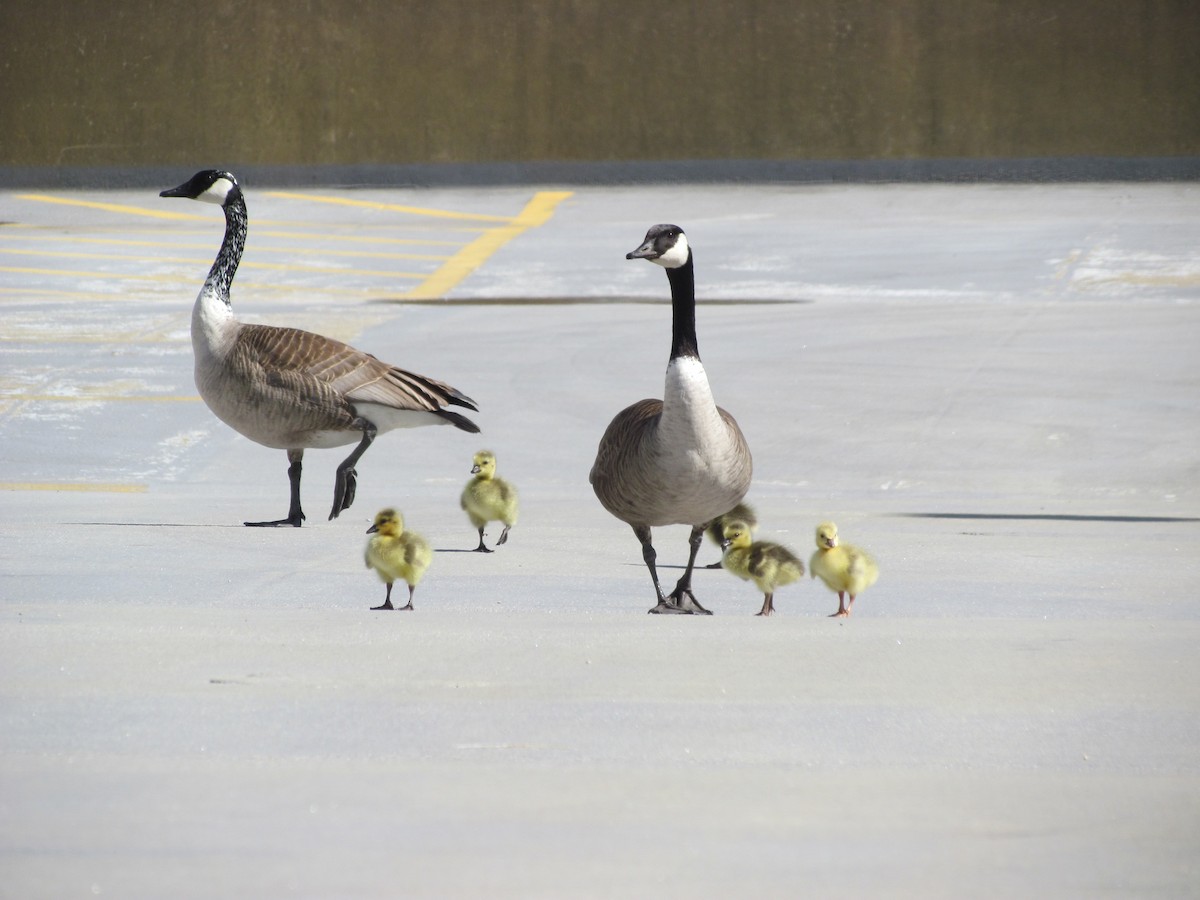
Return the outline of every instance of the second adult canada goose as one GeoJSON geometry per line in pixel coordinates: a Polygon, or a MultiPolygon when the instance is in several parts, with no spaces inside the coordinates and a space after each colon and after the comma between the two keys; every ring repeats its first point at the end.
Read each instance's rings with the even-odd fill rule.
{"type": "Polygon", "coordinates": [[[706,526],[742,500],[751,484],[752,464],[749,448],[733,416],[716,405],[699,355],[696,335],[693,257],[684,230],[673,224],[651,226],[642,244],[625,258],[646,260],[665,267],[672,295],[672,341],[662,400],[646,399],[627,407],[612,420],[601,439],[589,479],[599,500],[611,514],[630,525],[638,539],[658,597],[652,613],[711,614],[695,598],[691,589],[692,571],[706,526]],[[656,568],[656,553],[651,540],[651,527],[672,524],[691,525],[690,552],[685,572],[669,595],[663,595],[656,568]]]}
{"type": "Polygon", "coordinates": [[[280,520],[244,523],[253,526],[300,526],[305,518],[300,501],[301,464],[305,448],[330,448],[359,442],[353,452],[338,466],[330,520],[352,504],[356,489],[356,464],[380,431],[445,423],[475,434],[479,429],[470,419],[446,408],[452,405],[476,410],[475,402],[444,382],[396,368],[337,340],[297,329],[239,322],[231,308],[230,289],[243,252],[247,229],[247,209],[235,175],[225,171],[203,170],[176,188],[160,192],[162,197],[184,197],[221,205],[226,221],[224,240],[193,307],[191,331],[195,360],[195,381],[202,399],[217,417],[246,437],[265,446],[288,451],[290,491],[289,515],[280,520]]]}

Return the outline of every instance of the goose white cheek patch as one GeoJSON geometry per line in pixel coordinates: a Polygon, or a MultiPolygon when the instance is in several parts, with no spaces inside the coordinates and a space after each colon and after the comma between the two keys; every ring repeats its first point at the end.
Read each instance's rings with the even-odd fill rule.
{"type": "Polygon", "coordinates": [[[657,258],[650,261],[666,268],[677,268],[682,266],[687,262],[689,248],[686,236],[681,233],[672,248],[657,258]]]}
{"type": "Polygon", "coordinates": [[[220,178],[215,181],[208,189],[199,195],[196,199],[207,202],[213,203],[219,205],[223,205],[234,185],[228,179],[220,178]]]}

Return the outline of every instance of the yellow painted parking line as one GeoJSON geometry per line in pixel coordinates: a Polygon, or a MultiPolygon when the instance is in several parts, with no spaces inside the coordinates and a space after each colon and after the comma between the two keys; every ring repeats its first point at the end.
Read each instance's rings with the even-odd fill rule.
{"type": "Polygon", "coordinates": [[[109,402],[199,402],[201,398],[197,395],[143,395],[97,394],[63,395],[41,394],[0,394],[0,403],[11,402],[53,402],[76,403],[109,402]]]}
{"type": "Polygon", "coordinates": [[[409,206],[371,201],[288,192],[267,192],[268,196],[283,199],[290,199],[405,213],[427,217],[471,221],[512,223],[512,217],[483,214],[463,213],[439,209],[409,206]]]}
{"type": "Polygon", "coordinates": [[[531,228],[537,227],[548,221],[560,203],[571,196],[573,192],[537,192],[520,214],[512,220],[510,225],[491,229],[463,248],[421,284],[403,296],[407,299],[433,299],[443,297],[454,287],[473,272],[505,244],[531,228]]]}
{"type": "MultiPolygon", "coordinates": [[[[343,269],[339,266],[325,265],[306,265],[298,263],[248,263],[244,260],[239,268],[248,269],[268,269],[272,271],[321,272],[331,275],[365,275],[374,277],[423,278],[427,276],[426,272],[401,272],[378,269],[343,269]]],[[[109,253],[81,253],[77,251],[59,250],[10,250],[6,247],[0,247],[0,253],[10,253],[28,257],[52,257],[56,259],[112,259],[109,253]]],[[[185,257],[141,257],[145,262],[160,263],[174,263],[182,265],[205,265],[204,261],[185,257]]],[[[68,269],[60,272],[63,276],[73,274],[72,270],[68,269]]],[[[429,257],[434,260],[441,259],[449,259],[449,257],[429,257]]],[[[128,259],[138,259],[140,257],[125,257],[128,259]]]]}
{"type": "MultiPolygon", "coordinates": [[[[70,235],[55,235],[55,240],[70,244],[147,248],[152,247],[179,249],[187,248],[210,249],[211,240],[190,242],[172,241],[157,241],[86,237],[70,235]]],[[[390,244],[437,247],[460,247],[463,241],[375,238],[368,238],[346,236],[334,237],[313,233],[257,232],[256,235],[292,239],[305,237],[323,241],[333,240],[363,244],[390,244]]],[[[445,255],[393,253],[366,251],[339,251],[322,248],[320,252],[324,255],[354,257],[443,260],[449,257],[445,255]]],[[[14,235],[0,235],[0,241],[47,241],[46,236],[26,234],[14,235]]],[[[259,245],[254,249],[269,252],[295,252],[295,248],[281,248],[270,250],[259,245]]],[[[16,253],[24,252],[16,249],[7,249],[3,252],[16,253]]]]}
{"type": "Polygon", "coordinates": [[[0,490],[9,491],[69,491],[111,493],[145,493],[149,487],[145,484],[125,484],[41,482],[0,482],[0,490]]]}
{"type": "Polygon", "coordinates": [[[130,214],[155,218],[178,220],[208,220],[210,217],[187,213],[149,209],[125,205],[91,201],[37,194],[19,194],[16,199],[45,203],[56,204],[130,214]]]}
{"type": "MultiPolygon", "coordinates": [[[[0,272],[19,274],[42,275],[77,278],[112,279],[138,281],[173,282],[184,280],[177,276],[157,275],[143,275],[118,272],[105,272],[68,269],[48,269],[29,267],[0,267],[0,272]]],[[[411,279],[423,279],[428,277],[428,273],[375,270],[364,270],[335,267],[325,267],[284,264],[252,263],[242,262],[240,269],[288,271],[333,274],[361,275],[377,277],[411,279]]],[[[248,284],[239,280],[237,287],[243,292],[251,288],[259,290],[298,290],[295,285],[248,284]]],[[[195,262],[199,266],[207,265],[193,260],[152,258],[156,260],[188,264],[195,262]]]]}

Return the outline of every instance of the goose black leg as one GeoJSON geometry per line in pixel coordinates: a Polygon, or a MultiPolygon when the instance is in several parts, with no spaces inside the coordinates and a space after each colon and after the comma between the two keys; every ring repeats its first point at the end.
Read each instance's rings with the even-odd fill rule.
{"type": "Polygon", "coordinates": [[[271,521],[251,522],[244,522],[244,526],[255,527],[273,527],[286,526],[301,527],[302,523],[306,518],[301,508],[300,499],[300,488],[302,468],[303,449],[287,450],[289,462],[288,474],[290,485],[290,502],[288,516],[284,519],[271,521]]]}
{"type": "Polygon", "coordinates": [[[694,614],[711,615],[711,611],[703,607],[696,599],[691,590],[691,579],[696,557],[698,553],[706,526],[693,527],[689,540],[690,550],[688,562],[683,575],[679,580],[674,590],[667,598],[668,602],[674,604],[680,612],[694,614]]]}
{"type": "MultiPolygon", "coordinates": [[[[647,612],[654,614],[698,614],[707,615],[712,614],[700,605],[691,594],[690,587],[691,566],[699,545],[698,540],[693,547],[689,566],[673,593],[669,596],[663,595],[656,569],[656,552],[652,545],[650,528],[643,526],[635,526],[634,531],[642,545],[644,561],[650,572],[658,599],[658,604],[647,612]],[[684,592],[679,589],[687,583],[684,592]]],[[[702,530],[693,534],[703,534],[702,530]]]]}
{"type": "Polygon", "coordinates": [[[354,501],[356,490],[356,474],[355,465],[374,440],[377,433],[376,426],[364,419],[357,418],[354,425],[362,429],[363,437],[353,452],[336,469],[334,500],[329,519],[334,519],[344,510],[349,508],[354,501]]]}
{"type": "Polygon", "coordinates": [[[768,616],[772,615],[774,611],[773,602],[773,593],[764,594],[764,602],[760,612],[755,615],[759,616],[768,616]]]}

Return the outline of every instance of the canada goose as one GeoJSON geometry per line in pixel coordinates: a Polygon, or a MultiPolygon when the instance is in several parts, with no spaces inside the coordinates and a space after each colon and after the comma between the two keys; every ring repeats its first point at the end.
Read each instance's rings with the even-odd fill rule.
{"type": "Polygon", "coordinates": [[[600,442],[589,479],[600,502],[614,516],[630,525],[637,536],[658,597],[652,613],[711,614],[695,598],[690,587],[694,563],[706,525],[741,501],[750,486],[752,470],[751,453],[734,418],[715,404],[699,355],[696,335],[693,257],[686,236],[679,226],[663,224],[650,227],[642,244],[625,258],[644,259],[665,267],[672,295],[672,344],[665,378],[664,399],[643,399],[620,412],[608,426],[600,442]],[[692,525],[688,564],[671,595],[664,596],[657,574],[650,528],[672,524],[692,525]]]}
{"type": "Polygon", "coordinates": [[[161,197],[184,197],[218,204],[223,208],[226,224],[223,242],[194,305],[191,330],[195,361],[195,381],[201,397],[216,416],[239,433],[264,446],[288,451],[291,506],[285,519],[244,523],[253,526],[300,526],[305,518],[300,501],[302,460],[305,448],[330,448],[358,442],[353,452],[338,466],[330,520],[352,504],[356,489],[356,463],[378,434],[395,428],[448,423],[472,434],[480,430],[471,420],[446,408],[449,404],[477,410],[473,400],[445,383],[398,369],[339,341],[297,329],[239,322],[231,309],[230,288],[241,258],[247,231],[247,207],[235,176],[228,172],[205,169],[177,188],[161,191],[161,197]]]}
{"type": "Polygon", "coordinates": [[[474,477],[468,482],[461,496],[460,505],[479,532],[479,545],[474,549],[478,552],[493,552],[484,543],[484,528],[489,521],[500,521],[505,525],[496,543],[497,546],[506,543],[509,529],[516,524],[518,512],[518,497],[515,487],[505,480],[495,476],[496,458],[492,451],[484,450],[474,454],[471,472],[474,477]]]}
{"type": "Polygon", "coordinates": [[[878,577],[878,566],[866,551],[855,546],[840,544],[836,525],[830,521],[817,526],[816,537],[817,548],[810,560],[811,577],[820,578],[839,598],[839,609],[829,617],[849,617],[856,596],[875,583],[878,577]]]}
{"type": "MultiPolygon", "coordinates": [[[[738,504],[731,510],[713,520],[710,524],[706,533],[718,546],[725,546],[724,529],[726,524],[734,522],[744,523],[752,532],[757,530],[758,524],[756,513],[750,505],[743,502],[738,504]]],[[[722,561],[719,560],[705,567],[709,569],[719,569],[723,567],[722,561]]]]}
{"type": "Polygon", "coordinates": [[[804,575],[804,565],[791,550],[779,544],[766,541],[752,542],[751,528],[746,522],[730,521],[723,528],[723,563],[726,570],[744,580],[753,580],[758,589],[764,593],[764,602],[758,616],[769,616],[774,612],[773,595],[776,588],[799,580],[804,575]]]}
{"type": "Polygon", "coordinates": [[[364,556],[366,567],[375,569],[381,579],[386,585],[386,595],[384,603],[371,610],[393,610],[390,597],[394,580],[405,580],[409,590],[409,603],[400,610],[413,610],[412,600],[415,588],[430,565],[433,553],[429,545],[420,535],[404,529],[404,520],[396,509],[388,508],[377,513],[372,526],[365,532],[372,535],[367,544],[364,556]]]}

